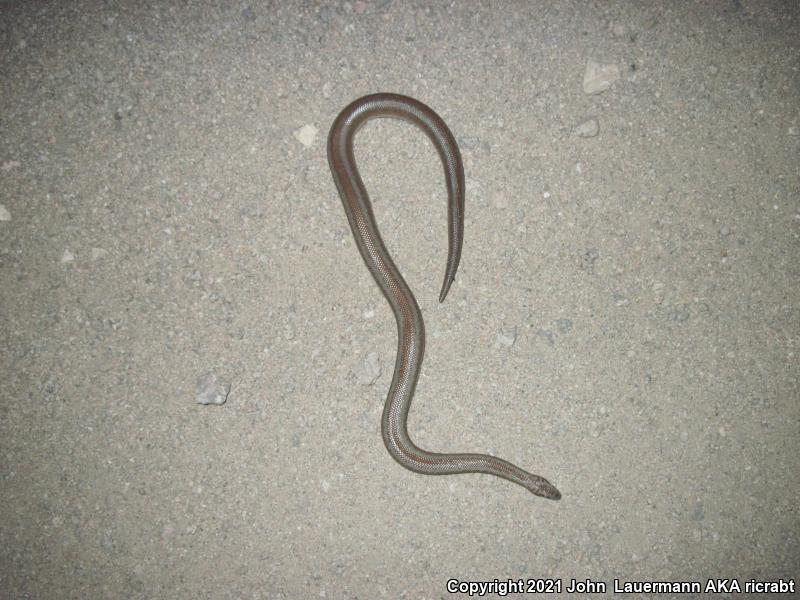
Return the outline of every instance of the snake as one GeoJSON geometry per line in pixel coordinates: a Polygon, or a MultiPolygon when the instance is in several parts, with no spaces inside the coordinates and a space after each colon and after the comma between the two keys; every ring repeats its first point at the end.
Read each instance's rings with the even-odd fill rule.
{"type": "Polygon", "coordinates": [[[520,485],[537,496],[557,500],[561,497],[559,490],[543,477],[530,473],[500,458],[491,455],[468,453],[439,453],[423,450],[412,441],[407,430],[407,418],[421,369],[425,344],[425,329],[421,311],[415,298],[387,250],[379,231],[368,194],[356,164],[353,142],[356,132],[373,118],[393,118],[410,122],[420,128],[432,142],[443,164],[448,200],[448,251],[444,279],[438,302],[443,302],[455,278],[461,257],[464,234],[465,180],[462,158],[455,138],[441,117],[420,101],[407,96],[390,93],[376,93],[354,100],[341,111],[332,124],[327,141],[327,154],[330,169],[356,244],[367,267],[389,303],[395,316],[398,330],[398,347],[393,376],[384,407],[381,426],[383,440],[390,455],[402,466],[417,473],[432,475],[479,473],[494,475],[520,485]]]}

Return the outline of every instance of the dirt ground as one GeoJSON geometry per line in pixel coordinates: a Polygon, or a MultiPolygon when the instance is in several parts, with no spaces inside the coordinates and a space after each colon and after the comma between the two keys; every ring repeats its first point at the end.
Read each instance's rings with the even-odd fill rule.
{"type": "Polygon", "coordinates": [[[563,597],[573,578],[608,584],[604,597],[620,596],[613,581],[702,582],[712,578],[788,582],[797,577],[800,563],[800,71],[800,6],[796,1],[644,2],[418,2],[357,0],[349,2],[3,2],[0,16],[0,597],[20,599],[449,598],[448,581],[498,583],[546,578],[563,597]],[[446,255],[446,206],[441,164],[427,137],[405,122],[375,121],[358,134],[356,155],[387,245],[416,295],[428,326],[427,354],[408,423],[413,439],[430,450],[490,452],[546,477],[564,493],[559,503],[488,475],[422,476],[399,467],[381,444],[380,417],[396,358],[396,326],[390,310],[359,256],[328,169],[325,137],[336,114],[352,99],[379,90],[413,95],[440,113],[460,142],[467,178],[465,246],[458,278],[444,304],[437,301],[446,255]]]}

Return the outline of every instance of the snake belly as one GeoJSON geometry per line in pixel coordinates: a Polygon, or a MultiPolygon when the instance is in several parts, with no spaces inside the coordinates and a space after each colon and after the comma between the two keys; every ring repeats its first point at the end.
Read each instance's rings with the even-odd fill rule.
{"type": "Polygon", "coordinates": [[[369,270],[390,304],[395,316],[398,330],[398,347],[394,373],[382,416],[382,436],[389,453],[403,466],[418,473],[433,475],[469,473],[486,473],[517,483],[536,495],[557,500],[562,495],[551,483],[504,460],[490,455],[458,453],[436,453],[423,450],[414,444],[407,432],[407,417],[421,368],[424,353],[425,337],[423,318],[415,298],[386,249],[374,218],[370,200],[357,168],[353,150],[353,139],[359,128],[371,119],[387,117],[409,121],[419,127],[432,141],[443,163],[448,199],[448,252],[446,269],[439,302],[444,300],[453,281],[459,264],[463,242],[465,189],[463,164],[456,141],[442,119],[431,109],[415,99],[397,94],[379,93],[357,99],[344,108],[334,122],[329,133],[327,150],[330,169],[341,199],[357,246],[369,270]]]}

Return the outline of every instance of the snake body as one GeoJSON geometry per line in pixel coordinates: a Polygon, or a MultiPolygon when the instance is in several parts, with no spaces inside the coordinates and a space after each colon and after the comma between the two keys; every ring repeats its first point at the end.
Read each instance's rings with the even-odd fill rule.
{"type": "Polygon", "coordinates": [[[431,109],[415,99],[395,94],[382,93],[365,96],[352,102],[338,115],[330,130],[327,149],[329,165],[346,213],[357,246],[369,270],[393,309],[398,329],[398,349],[395,367],[382,418],[382,437],[389,452],[402,466],[419,473],[433,475],[469,473],[483,473],[495,475],[521,485],[537,496],[558,500],[561,493],[544,478],[530,473],[500,458],[482,454],[447,454],[425,451],[414,444],[407,432],[407,417],[423,360],[425,337],[423,318],[415,298],[390,256],[381,238],[372,210],[370,200],[357,168],[353,150],[353,139],[359,128],[370,119],[381,117],[399,118],[415,124],[431,139],[443,163],[448,197],[448,252],[446,269],[439,302],[444,300],[453,281],[459,264],[463,242],[465,189],[463,164],[456,141],[442,119],[431,109]]]}

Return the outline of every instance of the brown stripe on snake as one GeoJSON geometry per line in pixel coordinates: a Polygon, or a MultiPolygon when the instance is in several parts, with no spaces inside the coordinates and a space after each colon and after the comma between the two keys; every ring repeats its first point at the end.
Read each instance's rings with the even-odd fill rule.
{"type": "Polygon", "coordinates": [[[330,130],[328,141],[328,155],[329,165],[358,248],[368,268],[394,311],[398,329],[398,349],[394,373],[382,417],[382,435],[389,453],[403,466],[418,473],[434,475],[469,473],[477,472],[495,475],[521,485],[537,496],[558,500],[561,496],[560,492],[544,478],[527,472],[500,458],[481,454],[444,454],[425,451],[414,444],[407,433],[407,417],[423,360],[425,337],[423,319],[416,300],[390,256],[382,240],[373,214],[369,197],[359,174],[353,152],[353,139],[359,128],[370,119],[381,117],[399,118],[415,124],[431,139],[443,162],[448,198],[448,251],[447,264],[439,301],[443,301],[454,279],[460,260],[463,239],[465,186],[462,160],[454,137],[441,118],[431,109],[417,100],[396,94],[381,93],[363,97],[349,104],[337,117],[330,130]]]}

